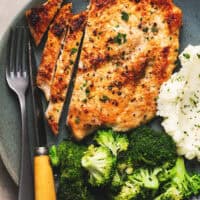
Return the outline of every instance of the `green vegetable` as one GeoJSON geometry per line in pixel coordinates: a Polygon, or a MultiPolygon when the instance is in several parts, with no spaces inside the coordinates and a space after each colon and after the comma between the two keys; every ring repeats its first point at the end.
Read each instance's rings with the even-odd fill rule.
{"type": "Polygon", "coordinates": [[[75,118],[75,123],[78,124],[80,123],[80,118],[78,117],[75,118]]]}
{"type": "Polygon", "coordinates": [[[147,33],[149,29],[148,27],[144,27],[142,30],[143,32],[147,33]]]}
{"type": "Polygon", "coordinates": [[[114,194],[118,193],[118,192],[124,184],[123,176],[117,171],[119,170],[116,170],[109,186],[109,191],[112,193],[116,193],[114,194]]]}
{"type": "Polygon", "coordinates": [[[124,200],[135,199],[152,199],[152,197],[158,190],[160,185],[158,177],[158,175],[162,169],[162,168],[149,169],[147,168],[140,168],[135,170],[132,170],[132,173],[128,174],[125,176],[120,175],[121,179],[117,178],[116,176],[115,181],[116,185],[118,183],[117,187],[113,187],[113,185],[112,184],[112,188],[116,189],[112,191],[114,192],[112,193],[116,194],[118,190],[119,193],[113,198],[117,200],[120,199],[124,200]]]}
{"type": "Polygon", "coordinates": [[[166,162],[168,162],[172,164],[173,165],[176,159],[176,148],[175,144],[170,136],[162,132],[157,132],[147,127],[141,127],[135,130],[134,130],[132,134],[130,134],[129,141],[129,147],[128,152],[129,158],[131,158],[134,165],[134,166],[141,167],[148,166],[153,167],[157,167],[162,165],[166,162]]]}
{"type": "Polygon", "coordinates": [[[114,37],[113,41],[115,42],[113,43],[116,43],[120,45],[126,42],[127,41],[126,34],[121,33],[117,33],[119,34],[115,37],[114,37]]]}
{"type": "Polygon", "coordinates": [[[117,156],[118,153],[127,150],[128,146],[129,143],[127,138],[126,135],[118,134],[114,132],[111,130],[101,130],[97,132],[97,134],[94,139],[99,145],[106,147],[111,150],[114,155],[117,156]]]}
{"type": "Polygon", "coordinates": [[[86,97],[87,95],[88,97],[90,93],[90,89],[87,87],[85,90],[86,97]]]}
{"type": "Polygon", "coordinates": [[[61,176],[59,184],[59,188],[57,193],[58,195],[58,200],[95,200],[95,199],[92,195],[87,188],[85,183],[80,179],[75,181],[72,181],[67,178],[66,178],[63,176],[61,176]]]}
{"type": "Polygon", "coordinates": [[[165,183],[163,187],[165,191],[157,197],[156,200],[181,199],[183,199],[191,197],[191,196],[199,194],[200,190],[200,175],[198,174],[189,175],[185,167],[185,164],[183,158],[179,157],[176,161],[176,163],[174,167],[173,168],[164,170],[159,176],[159,180],[162,182],[166,182],[165,183]]]}
{"type": "Polygon", "coordinates": [[[89,183],[93,186],[102,186],[108,183],[111,179],[113,174],[113,170],[116,162],[116,158],[112,155],[111,151],[107,148],[102,146],[98,147],[94,147],[94,145],[90,145],[82,158],[82,165],[89,173],[89,183]]]}
{"type": "Polygon", "coordinates": [[[83,172],[83,170],[81,164],[81,159],[83,155],[87,148],[84,146],[80,144],[77,144],[71,141],[65,141],[60,143],[57,149],[59,160],[60,158],[60,167],[61,173],[64,172],[67,174],[64,176],[68,176],[68,178],[73,179],[78,179],[82,176],[83,172]]]}
{"type": "Polygon", "coordinates": [[[75,54],[78,50],[77,48],[72,48],[71,51],[71,55],[75,54]]]}
{"type": "Polygon", "coordinates": [[[157,177],[157,175],[161,170],[160,168],[152,170],[148,169],[144,169],[142,168],[137,170],[130,175],[129,174],[127,180],[124,181],[120,179],[119,179],[118,175],[115,179],[115,181],[114,183],[119,187],[115,187],[115,190],[112,190],[116,193],[117,189],[119,193],[113,198],[117,200],[120,199],[124,200],[135,199],[152,199],[152,194],[154,194],[159,188],[159,181],[157,177]],[[121,185],[121,190],[120,188],[121,185]],[[118,182],[118,186],[117,184],[118,182]]]}
{"type": "Polygon", "coordinates": [[[121,19],[127,22],[129,19],[129,14],[128,13],[123,11],[121,14],[121,19]]]}
{"type": "Polygon", "coordinates": [[[74,63],[74,61],[73,60],[69,60],[70,64],[73,65],[74,63]]]}
{"type": "Polygon", "coordinates": [[[151,30],[153,33],[157,33],[158,32],[158,28],[156,23],[154,23],[151,29],[151,30]]]}
{"type": "Polygon", "coordinates": [[[114,200],[134,200],[138,199],[139,200],[140,193],[142,192],[141,189],[141,187],[140,186],[136,184],[136,185],[132,183],[129,181],[125,182],[125,183],[122,188],[118,195],[114,197],[114,200]]]}
{"type": "Polygon", "coordinates": [[[190,54],[187,53],[183,53],[183,55],[186,59],[190,59],[190,54]]]}
{"type": "Polygon", "coordinates": [[[108,96],[104,95],[99,99],[99,100],[105,103],[106,102],[110,100],[110,98],[108,96]]]}
{"type": "Polygon", "coordinates": [[[161,168],[149,169],[143,168],[139,168],[141,169],[136,170],[132,175],[128,176],[128,179],[132,182],[136,184],[141,186],[142,187],[149,189],[156,190],[159,188],[159,181],[157,176],[158,174],[161,170],[161,168]]]}
{"type": "Polygon", "coordinates": [[[135,171],[132,175],[128,176],[128,179],[122,187],[120,193],[114,198],[115,200],[122,199],[120,200],[139,199],[152,199],[152,195],[158,190],[159,186],[159,182],[157,176],[161,169],[153,169],[155,170],[145,169],[141,168],[141,169],[135,171]]]}
{"type": "Polygon", "coordinates": [[[153,200],[182,200],[183,198],[183,197],[180,193],[178,189],[175,187],[171,187],[168,189],[162,194],[153,200]]]}
{"type": "Polygon", "coordinates": [[[126,135],[118,134],[111,130],[99,130],[93,140],[93,144],[87,147],[83,145],[75,143],[71,141],[65,141],[56,147],[55,145],[50,148],[50,157],[53,166],[59,166],[60,174],[58,196],[58,200],[94,200],[95,198],[90,189],[102,193],[102,188],[109,199],[116,200],[181,200],[189,198],[200,193],[200,175],[195,173],[192,175],[187,172],[183,158],[177,158],[176,153],[176,148],[171,138],[167,135],[161,132],[157,132],[147,127],[142,127],[134,130],[128,137],[129,141],[126,135]],[[91,185],[89,188],[88,181],[91,185]]]}
{"type": "Polygon", "coordinates": [[[71,141],[63,141],[56,147],[54,144],[50,149],[50,159],[54,161],[52,163],[54,167],[57,167],[59,162],[59,168],[60,173],[59,183],[58,200],[80,200],[78,199],[86,200],[90,200],[90,193],[86,186],[84,179],[85,172],[84,171],[81,165],[81,159],[83,155],[84,151],[86,151],[86,147],[80,144],[77,144],[71,141]],[[57,161],[58,159],[59,161],[58,163],[57,161]]]}
{"type": "Polygon", "coordinates": [[[59,166],[60,162],[60,160],[58,156],[57,151],[56,145],[54,145],[50,147],[49,151],[49,155],[52,166],[57,167],[59,166]]]}
{"type": "Polygon", "coordinates": [[[115,195],[121,190],[121,188],[128,179],[127,176],[133,174],[134,171],[133,166],[129,159],[125,156],[124,157],[125,153],[119,155],[121,156],[117,158],[117,162],[115,172],[112,180],[110,184],[109,185],[109,191],[115,195]]]}
{"type": "Polygon", "coordinates": [[[125,177],[127,174],[131,174],[126,172],[128,172],[133,171],[134,167],[132,161],[132,157],[131,159],[130,155],[125,152],[122,152],[118,157],[117,168],[121,174],[123,174],[125,177]]]}
{"type": "Polygon", "coordinates": [[[117,170],[113,177],[111,184],[113,187],[118,187],[123,185],[123,181],[121,176],[117,170]]]}

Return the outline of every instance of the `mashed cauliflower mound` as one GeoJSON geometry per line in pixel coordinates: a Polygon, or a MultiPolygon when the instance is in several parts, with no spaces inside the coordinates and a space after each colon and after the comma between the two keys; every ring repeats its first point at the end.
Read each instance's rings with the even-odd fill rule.
{"type": "Polygon", "coordinates": [[[167,133],[171,136],[176,143],[177,149],[179,155],[184,155],[187,159],[191,159],[196,158],[200,161],[200,46],[195,46],[189,45],[182,53],[179,57],[182,65],[180,71],[172,75],[170,79],[162,85],[157,103],[158,103],[158,109],[157,114],[164,118],[162,125],[167,133]]]}

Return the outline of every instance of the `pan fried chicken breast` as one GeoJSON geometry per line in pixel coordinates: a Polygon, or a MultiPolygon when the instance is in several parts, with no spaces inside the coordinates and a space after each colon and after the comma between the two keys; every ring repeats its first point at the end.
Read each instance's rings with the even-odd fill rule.
{"type": "Polygon", "coordinates": [[[82,13],[74,15],[70,20],[69,25],[68,34],[65,40],[63,49],[57,63],[57,67],[51,88],[51,95],[49,104],[46,113],[46,117],[49,124],[54,134],[58,134],[59,128],[59,122],[67,94],[68,88],[72,73],[74,64],[76,59],[81,39],[83,35],[84,30],[86,23],[87,16],[87,12],[82,12],[82,13]]]}
{"type": "Polygon", "coordinates": [[[40,43],[40,42],[48,28],[50,24],[57,12],[60,8],[63,0],[49,0],[42,5],[39,7],[29,9],[31,10],[26,11],[26,15],[28,23],[29,28],[32,36],[35,42],[35,43],[37,47],[40,43]]]}
{"type": "Polygon", "coordinates": [[[37,85],[44,93],[47,100],[49,100],[50,94],[50,89],[53,79],[57,61],[67,30],[67,26],[70,18],[72,14],[71,15],[71,10],[72,4],[70,3],[65,5],[60,9],[60,10],[55,19],[51,25],[50,29],[48,32],[48,37],[43,51],[40,65],[38,70],[37,77],[37,85]]]}
{"type": "Polygon", "coordinates": [[[178,54],[179,42],[179,30],[182,24],[182,13],[180,9],[173,4],[172,0],[92,0],[89,11],[88,19],[77,76],[71,101],[68,114],[67,123],[71,128],[76,139],[80,140],[101,126],[111,127],[116,131],[126,131],[145,123],[154,117],[156,112],[156,100],[161,84],[169,78],[173,71],[178,54]]]}

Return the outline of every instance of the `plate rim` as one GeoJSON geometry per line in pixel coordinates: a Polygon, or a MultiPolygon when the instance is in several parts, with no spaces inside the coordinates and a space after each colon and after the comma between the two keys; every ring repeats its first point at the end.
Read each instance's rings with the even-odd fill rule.
{"type": "MultiPolygon", "coordinates": [[[[9,160],[9,158],[6,152],[6,148],[5,143],[4,145],[0,139],[0,158],[2,161],[4,165],[10,176],[16,185],[18,185],[18,179],[19,181],[18,174],[15,170],[14,171],[9,160]]],[[[17,18],[24,9],[33,2],[33,0],[29,0],[31,1],[28,1],[20,8],[15,16],[14,15],[12,19],[7,25],[7,26],[0,39],[0,54],[1,56],[2,46],[6,44],[5,43],[4,39],[10,28],[13,25],[17,18]]],[[[173,0],[174,2],[176,1],[174,0],[173,0]]],[[[4,74],[3,76],[5,76],[4,74]]]]}
{"type": "MultiPolygon", "coordinates": [[[[18,180],[19,180],[17,172],[12,168],[7,155],[4,146],[1,141],[0,139],[0,158],[7,171],[14,183],[18,186],[18,180]]],[[[6,37],[6,33],[7,35],[10,28],[13,25],[20,14],[32,1],[33,0],[28,0],[30,1],[25,1],[22,5],[18,10],[16,14],[12,17],[12,20],[8,23],[6,29],[5,27],[5,31],[2,34],[0,40],[0,56],[2,53],[2,48],[5,44],[5,40],[4,40],[6,37]]]]}
{"type": "Polygon", "coordinates": [[[0,159],[2,160],[3,164],[8,172],[10,176],[16,185],[18,185],[18,176],[12,168],[9,163],[7,158],[6,153],[4,150],[5,149],[1,147],[3,146],[0,140],[0,159]]]}

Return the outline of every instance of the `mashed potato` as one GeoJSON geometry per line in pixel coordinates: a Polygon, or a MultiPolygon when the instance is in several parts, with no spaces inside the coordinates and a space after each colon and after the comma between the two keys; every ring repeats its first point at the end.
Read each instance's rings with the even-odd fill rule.
{"type": "Polygon", "coordinates": [[[172,76],[167,82],[162,85],[157,103],[158,103],[158,108],[157,115],[162,116],[164,119],[162,125],[167,133],[172,136],[173,140],[176,142],[178,154],[183,155],[188,159],[197,158],[200,162],[200,46],[193,46],[189,45],[182,53],[179,57],[182,65],[182,67],[180,71],[172,75],[172,76]]]}

